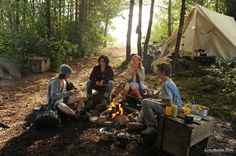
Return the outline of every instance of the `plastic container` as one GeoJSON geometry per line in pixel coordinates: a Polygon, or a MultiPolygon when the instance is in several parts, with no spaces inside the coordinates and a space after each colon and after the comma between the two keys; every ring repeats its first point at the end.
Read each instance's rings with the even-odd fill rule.
{"type": "Polygon", "coordinates": [[[201,105],[195,104],[197,105],[193,105],[192,113],[198,115],[202,117],[206,117],[208,115],[209,107],[203,106],[205,105],[201,105]]]}
{"type": "Polygon", "coordinates": [[[193,123],[194,116],[191,114],[187,114],[189,115],[185,115],[185,122],[186,124],[190,124],[193,123]]]}
{"type": "Polygon", "coordinates": [[[175,118],[176,116],[177,118],[178,106],[174,104],[173,106],[172,104],[172,112],[171,116],[175,118]]]}
{"type": "Polygon", "coordinates": [[[184,115],[187,115],[191,113],[191,108],[189,107],[185,107],[184,110],[184,115]]]}

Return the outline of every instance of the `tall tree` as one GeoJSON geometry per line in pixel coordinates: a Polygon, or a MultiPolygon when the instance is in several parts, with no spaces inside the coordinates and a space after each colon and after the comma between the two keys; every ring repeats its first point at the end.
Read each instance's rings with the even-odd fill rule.
{"type": "Polygon", "coordinates": [[[51,0],[46,0],[46,16],[47,30],[47,36],[48,38],[51,37],[51,31],[52,33],[51,26],[51,15],[50,11],[51,7],[51,0]]]}
{"type": "Polygon", "coordinates": [[[172,29],[171,16],[171,7],[172,9],[171,4],[171,0],[169,0],[168,7],[168,37],[170,37],[172,33],[172,29]]]}
{"type": "Polygon", "coordinates": [[[131,37],[132,25],[133,15],[133,11],[135,0],[130,0],[129,16],[128,25],[127,35],[126,50],[126,61],[127,63],[130,59],[131,55],[131,37]]]}
{"type": "MultiPolygon", "coordinates": [[[[104,36],[106,39],[107,35],[108,28],[109,20],[109,15],[107,15],[105,22],[104,36]]],[[[108,46],[107,45],[107,41],[105,38],[103,46],[104,47],[108,46]]],[[[108,14],[109,14],[109,13],[108,12],[108,14]]]]}
{"type": "Polygon", "coordinates": [[[153,19],[154,6],[155,0],[151,0],[150,10],[150,14],[148,27],[147,34],[145,40],[144,47],[143,60],[143,64],[146,70],[150,68],[150,63],[148,59],[147,58],[147,54],[149,43],[151,32],[152,25],[153,19]]]}
{"type": "Polygon", "coordinates": [[[86,2],[88,1],[84,0],[80,0],[79,5],[79,29],[80,29],[78,37],[78,47],[79,45],[80,56],[82,56],[82,58],[85,54],[85,49],[84,36],[85,28],[86,24],[85,26],[86,18],[86,5],[87,7],[86,2]]]}
{"type": "Polygon", "coordinates": [[[136,32],[138,35],[137,44],[138,54],[142,59],[142,48],[141,44],[142,32],[142,12],[143,0],[139,0],[139,12],[138,21],[138,25],[136,31],[136,32]]]}
{"type": "Polygon", "coordinates": [[[20,0],[16,0],[16,26],[15,24],[17,32],[19,32],[20,22],[20,0]]]}
{"type": "Polygon", "coordinates": [[[181,40],[183,27],[184,23],[185,7],[185,0],[182,0],[181,5],[182,3],[181,8],[180,17],[179,28],[178,30],[176,43],[174,55],[174,59],[180,58],[179,57],[179,51],[181,40]]]}

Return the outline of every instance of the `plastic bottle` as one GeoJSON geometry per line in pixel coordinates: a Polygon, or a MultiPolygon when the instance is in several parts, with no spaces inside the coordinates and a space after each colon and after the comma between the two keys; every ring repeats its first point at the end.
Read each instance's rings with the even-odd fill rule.
{"type": "Polygon", "coordinates": [[[174,104],[172,104],[172,112],[171,116],[175,118],[176,116],[177,118],[178,105],[174,104]]]}
{"type": "Polygon", "coordinates": [[[171,116],[172,114],[172,107],[170,106],[166,106],[165,111],[165,115],[167,116],[171,116]]]}

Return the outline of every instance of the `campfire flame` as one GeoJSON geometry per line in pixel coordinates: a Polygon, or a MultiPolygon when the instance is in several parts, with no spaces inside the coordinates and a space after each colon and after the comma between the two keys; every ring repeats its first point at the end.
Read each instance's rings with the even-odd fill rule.
{"type": "Polygon", "coordinates": [[[110,112],[109,118],[113,119],[119,115],[125,114],[124,113],[124,112],[122,108],[120,103],[118,103],[118,99],[116,98],[114,98],[110,105],[110,107],[108,109],[110,112]]]}

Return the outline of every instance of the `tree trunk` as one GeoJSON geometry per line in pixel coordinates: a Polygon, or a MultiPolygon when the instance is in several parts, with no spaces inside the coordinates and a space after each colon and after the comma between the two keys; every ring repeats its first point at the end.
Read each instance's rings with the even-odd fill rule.
{"type": "Polygon", "coordinates": [[[145,40],[144,47],[143,62],[144,68],[145,66],[145,68],[147,72],[149,68],[150,70],[150,63],[152,63],[148,60],[147,55],[147,54],[149,43],[151,32],[151,30],[153,19],[154,6],[155,0],[151,0],[150,13],[149,23],[147,33],[145,40]]]}
{"type": "Polygon", "coordinates": [[[24,0],[23,7],[23,18],[22,16],[23,24],[24,29],[26,24],[26,20],[27,6],[27,2],[28,4],[27,0],[24,0]]]}
{"type": "Polygon", "coordinates": [[[170,37],[172,33],[171,26],[172,25],[171,20],[171,0],[169,0],[168,11],[168,37],[170,37]]]}
{"type": "Polygon", "coordinates": [[[72,41],[77,42],[78,40],[79,28],[78,24],[79,25],[78,23],[79,19],[78,20],[79,16],[79,0],[75,0],[75,21],[74,25],[73,29],[74,27],[74,32],[75,32],[72,38],[71,37],[72,41]]]}
{"type": "Polygon", "coordinates": [[[130,0],[129,16],[128,26],[127,35],[126,50],[126,62],[129,62],[131,55],[131,35],[132,27],[133,11],[135,1],[134,0],[130,0]]]}
{"type": "Polygon", "coordinates": [[[105,39],[103,45],[103,47],[107,47],[107,33],[109,20],[109,13],[106,18],[105,28],[104,31],[104,35],[105,39]]]}
{"type": "Polygon", "coordinates": [[[15,22],[16,26],[15,24],[16,30],[18,32],[19,32],[20,22],[20,14],[19,16],[20,12],[20,8],[19,3],[20,0],[16,0],[16,24],[15,22]]]}
{"type": "Polygon", "coordinates": [[[219,2],[220,1],[216,0],[215,7],[215,11],[218,12],[219,12],[219,2]]]}
{"type": "Polygon", "coordinates": [[[77,28],[79,27],[77,27],[78,23],[78,17],[79,9],[78,11],[79,7],[78,9],[79,4],[79,0],[76,0],[75,3],[75,25],[76,35],[78,30],[77,28]]]}
{"type": "Polygon", "coordinates": [[[79,7],[79,28],[78,43],[80,52],[80,56],[83,56],[81,57],[85,56],[85,52],[84,47],[85,46],[84,41],[85,24],[86,16],[86,0],[80,0],[79,7]]]}
{"type": "Polygon", "coordinates": [[[49,38],[51,35],[51,16],[50,12],[51,4],[50,0],[46,0],[46,17],[47,31],[47,37],[49,38]]]}
{"type": "Polygon", "coordinates": [[[176,45],[174,55],[174,59],[175,61],[178,57],[179,59],[179,50],[181,41],[182,33],[184,22],[185,8],[185,0],[182,0],[181,10],[180,17],[179,27],[177,37],[176,45]]]}
{"type": "Polygon", "coordinates": [[[142,26],[142,10],[143,0],[139,0],[139,14],[138,23],[137,30],[136,31],[138,35],[137,46],[138,51],[138,55],[142,58],[142,48],[141,44],[142,32],[142,28],[141,30],[142,26]]]}

